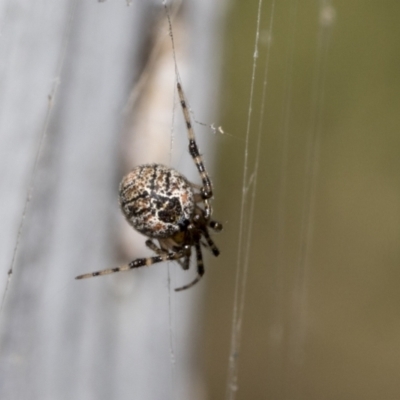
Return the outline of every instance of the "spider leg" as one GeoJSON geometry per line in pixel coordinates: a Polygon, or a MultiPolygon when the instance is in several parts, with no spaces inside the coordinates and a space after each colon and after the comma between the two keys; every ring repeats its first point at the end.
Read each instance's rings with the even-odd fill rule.
{"type": "Polygon", "coordinates": [[[199,243],[196,243],[195,245],[197,260],[197,270],[198,276],[190,283],[179,288],[176,288],[175,291],[180,291],[185,290],[193,286],[194,285],[201,279],[205,272],[204,267],[203,261],[201,248],[199,243]]]}
{"type": "Polygon", "coordinates": [[[214,232],[218,232],[222,231],[223,227],[222,224],[214,220],[210,220],[208,224],[208,225],[214,232]]]}
{"type": "Polygon", "coordinates": [[[149,239],[150,240],[146,240],[145,244],[146,246],[157,254],[160,255],[164,255],[162,254],[169,253],[167,251],[160,248],[151,240],[149,239]]]}
{"type": "MultiPolygon", "coordinates": [[[[199,203],[203,202],[203,199],[201,193],[195,193],[194,196],[194,201],[196,204],[199,203]]],[[[201,185],[199,188],[201,189],[201,185]]]]}
{"type": "Polygon", "coordinates": [[[173,251],[178,252],[178,251],[183,253],[182,258],[176,260],[182,268],[184,270],[190,269],[189,268],[191,253],[191,245],[185,245],[181,247],[176,248],[173,241],[164,240],[160,241],[160,245],[161,249],[158,248],[151,240],[147,240],[146,245],[158,254],[168,253],[169,250],[173,251]],[[153,243],[151,244],[147,242],[153,243]]]}
{"type": "MultiPolygon", "coordinates": [[[[168,251],[158,247],[151,239],[145,241],[146,246],[159,255],[164,255],[162,254],[168,253],[168,251]]],[[[177,259],[179,260],[176,260],[182,268],[184,270],[185,270],[189,269],[189,265],[190,257],[191,253],[190,252],[184,256],[183,260],[177,259]]]]}
{"type": "Polygon", "coordinates": [[[150,266],[156,263],[167,261],[178,260],[186,255],[184,250],[176,252],[165,252],[156,256],[145,258],[139,258],[127,264],[120,267],[98,271],[77,276],[75,279],[83,279],[92,277],[105,275],[113,273],[125,271],[144,266],[150,266]]]}
{"type": "Polygon", "coordinates": [[[211,238],[206,228],[202,232],[205,238],[207,243],[211,250],[214,256],[219,256],[220,252],[219,250],[211,238]]]}
{"type": "Polygon", "coordinates": [[[189,253],[184,256],[183,260],[177,260],[180,265],[181,266],[183,270],[188,270],[189,268],[190,259],[191,253],[189,253]]]}
{"type": "Polygon", "coordinates": [[[209,200],[213,195],[212,184],[207,172],[206,172],[204,164],[197,145],[189,111],[187,107],[187,103],[181,84],[177,81],[177,89],[186,125],[188,134],[189,142],[189,152],[193,159],[201,178],[203,185],[200,190],[202,199],[203,199],[205,208],[205,215],[206,219],[209,219],[212,213],[211,207],[209,201],[209,200]]]}

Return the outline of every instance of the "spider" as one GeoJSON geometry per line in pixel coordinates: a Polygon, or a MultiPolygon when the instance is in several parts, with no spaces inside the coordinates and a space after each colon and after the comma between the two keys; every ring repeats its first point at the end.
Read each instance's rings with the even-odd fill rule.
{"type": "Polygon", "coordinates": [[[75,279],[81,279],[113,273],[151,265],[166,261],[177,261],[184,270],[188,270],[193,246],[196,252],[197,264],[197,277],[191,282],[174,290],[180,291],[190,288],[198,282],[205,273],[201,246],[209,248],[215,257],[221,254],[209,235],[209,228],[216,233],[222,230],[222,224],[211,219],[212,209],[210,204],[213,194],[212,183],[206,171],[197,145],[185,96],[181,85],[178,81],[177,89],[186,125],[189,142],[189,153],[193,159],[202,181],[202,185],[197,185],[190,182],[178,171],[160,164],[148,164],[136,167],[121,180],[119,192],[119,200],[121,209],[129,224],[135,229],[149,238],[145,243],[157,255],[146,258],[139,258],[123,266],[80,275],[75,279]],[[158,245],[152,240],[158,240],[158,245]]]}

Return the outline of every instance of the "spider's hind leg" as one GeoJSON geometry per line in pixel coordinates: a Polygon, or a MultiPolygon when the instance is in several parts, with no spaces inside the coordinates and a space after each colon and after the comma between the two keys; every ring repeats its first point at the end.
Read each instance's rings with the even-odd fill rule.
{"type": "Polygon", "coordinates": [[[144,258],[139,258],[133,261],[128,264],[115,268],[98,271],[77,276],[75,279],[84,279],[92,277],[105,275],[113,273],[125,271],[145,266],[150,266],[154,264],[166,261],[172,261],[177,260],[185,256],[186,254],[184,250],[174,252],[164,252],[152,257],[144,258]]]}

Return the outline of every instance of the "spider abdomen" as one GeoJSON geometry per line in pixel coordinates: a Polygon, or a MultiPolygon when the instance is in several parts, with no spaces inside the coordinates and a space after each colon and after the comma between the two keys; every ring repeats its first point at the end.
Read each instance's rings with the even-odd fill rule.
{"type": "Polygon", "coordinates": [[[136,167],[122,179],[120,186],[119,197],[121,209],[128,222],[139,232],[151,238],[165,238],[170,237],[181,231],[185,230],[192,218],[195,206],[193,191],[192,187],[185,177],[175,170],[159,164],[149,164],[136,167]]]}

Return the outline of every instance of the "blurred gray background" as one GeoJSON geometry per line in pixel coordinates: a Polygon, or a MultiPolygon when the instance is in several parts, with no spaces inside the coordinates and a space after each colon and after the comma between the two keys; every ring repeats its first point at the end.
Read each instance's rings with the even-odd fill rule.
{"type": "MultiPolygon", "coordinates": [[[[34,2],[10,0],[0,3],[0,289],[3,294],[28,191],[33,182],[33,191],[21,234],[13,273],[0,318],[0,399],[219,399],[225,397],[231,336],[243,176],[244,149],[250,94],[258,1],[186,1],[171,10],[180,73],[195,120],[223,127],[225,135],[195,123],[197,136],[215,187],[214,217],[224,223],[224,231],[214,238],[222,253],[218,259],[206,255],[206,275],[200,284],[183,294],[171,290],[192,279],[195,269],[183,273],[175,263],[80,282],[74,281],[75,275],[121,264],[149,253],[143,246],[144,238],[131,230],[118,211],[117,194],[120,178],[134,166],[146,162],[160,162],[176,167],[194,181],[198,178],[186,150],[187,140],[174,87],[175,72],[162,2],[144,1],[82,1],[34,2]],[[35,159],[42,138],[42,148],[35,170],[35,159]]],[[[237,399],[367,399],[392,400],[400,398],[399,224],[400,72],[400,3],[389,1],[297,1],[275,1],[271,38],[269,33],[272,1],[262,2],[259,49],[249,146],[249,177],[255,163],[265,58],[270,44],[268,80],[255,203],[240,354],[237,399]]],[[[245,206],[245,221],[249,221],[250,201],[245,206]]]]}

